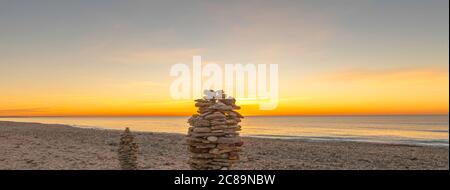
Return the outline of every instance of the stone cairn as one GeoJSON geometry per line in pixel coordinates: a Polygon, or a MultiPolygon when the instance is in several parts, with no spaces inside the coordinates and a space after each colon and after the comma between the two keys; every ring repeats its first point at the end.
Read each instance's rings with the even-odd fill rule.
{"type": "Polygon", "coordinates": [[[120,142],[118,151],[118,155],[120,164],[122,170],[136,170],[138,169],[137,164],[137,157],[138,147],[136,143],[134,141],[134,137],[131,133],[128,127],[127,127],[124,132],[125,133],[121,134],[120,142]]]}
{"type": "Polygon", "coordinates": [[[194,114],[189,118],[188,122],[190,125],[186,139],[188,149],[191,154],[190,158],[188,162],[191,169],[200,170],[228,170],[234,163],[238,161],[240,148],[243,144],[238,132],[242,129],[239,123],[244,116],[233,110],[238,110],[241,108],[235,105],[236,100],[234,98],[228,97],[220,89],[219,91],[205,90],[205,94],[204,98],[195,100],[198,114],[194,114]]]}

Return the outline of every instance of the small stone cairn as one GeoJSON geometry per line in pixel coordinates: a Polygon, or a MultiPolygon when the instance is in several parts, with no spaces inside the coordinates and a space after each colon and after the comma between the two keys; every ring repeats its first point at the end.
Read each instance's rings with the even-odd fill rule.
{"type": "Polygon", "coordinates": [[[204,98],[195,100],[198,114],[194,114],[189,118],[188,122],[190,125],[186,139],[186,143],[191,154],[188,164],[189,164],[191,169],[198,170],[227,170],[231,168],[233,164],[238,161],[240,148],[243,144],[238,132],[242,129],[239,123],[244,116],[233,110],[238,110],[241,108],[235,105],[236,100],[234,98],[228,97],[221,90],[215,91],[209,90],[205,90],[204,94],[205,94],[204,98]]]}
{"type": "Polygon", "coordinates": [[[138,169],[137,165],[137,157],[138,147],[136,143],[134,141],[134,137],[131,133],[128,127],[127,127],[124,132],[125,133],[121,134],[119,147],[118,151],[118,155],[120,164],[122,170],[136,170],[138,169]]]}

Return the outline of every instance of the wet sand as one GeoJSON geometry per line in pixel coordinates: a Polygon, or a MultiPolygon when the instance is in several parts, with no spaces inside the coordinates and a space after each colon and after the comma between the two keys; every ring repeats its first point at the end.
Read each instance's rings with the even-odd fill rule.
{"type": "MultiPolygon", "coordinates": [[[[318,142],[298,140],[265,139],[244,137],[244,145],[241,154],[241,161],[232,169],[254,170],[281,169],[308,170],[323,169],[327,170],[358,169],[382,170],[387,169],[412,169],[416,170],[429,169],[436,169],[449,170],[449,147],[397,145],[386,144],[351,142],[325,141],[318,142]]],[[[0,121],[0,169],[63,169],[67,170],[92,169],[120,169],[117,157],[118,142],[121,131],[111,130],[75,128],[67,125],[57,125],[0,121]]],[[[186,162],[189,155],[184,144],[183,135],[167,133],[133,132],[139,147],[139,169],[163,169],[174,170],[189,169],[186,162]]]]}

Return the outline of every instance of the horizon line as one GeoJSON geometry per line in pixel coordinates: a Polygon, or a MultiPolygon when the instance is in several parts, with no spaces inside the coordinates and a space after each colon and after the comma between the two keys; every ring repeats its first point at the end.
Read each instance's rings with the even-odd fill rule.
{"type": "MultiPolygon", "coordinates": [[[[290,114],[282,115],[284,114],[278,115],[259,115],[255,114],[245,115],[243,116],[252,117],[290,117],[288,116],[297,117],[334,117],[357,116],[449,116],[449,113],[438,113],[434,114],[430,113],[425,113],[427,114],[290,114]]],[[[43,115],[41,116],[0,116],[0,118],[17,118],[38,117],[187,117],[192,115],[43,115]]]]}

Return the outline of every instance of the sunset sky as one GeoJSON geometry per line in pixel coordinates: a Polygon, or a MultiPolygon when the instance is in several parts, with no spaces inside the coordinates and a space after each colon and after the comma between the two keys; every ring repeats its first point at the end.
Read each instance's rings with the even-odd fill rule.
{"type": "Polygon", "coordinates": [[[275,110],[265,111],[250,102],[241,101],[243,114],[250,115],[352,115],[383,114],[449,114],[449,0],[366,0],[250,1],[163,1],[81,0],[77,1],[41,0],[37,1],[17,0],[0,0],[0,116],[5,116],[146,115],[191,115],[195,110],[192,100],[172,100],[169,95],[169,87],[174,78],[169,75],[170,67],[177,63],[191,64],[193,55],[201,55],[205,64],[211,62],[220,64],[233,63],[279,64],[279,105],[275,110]]]}

